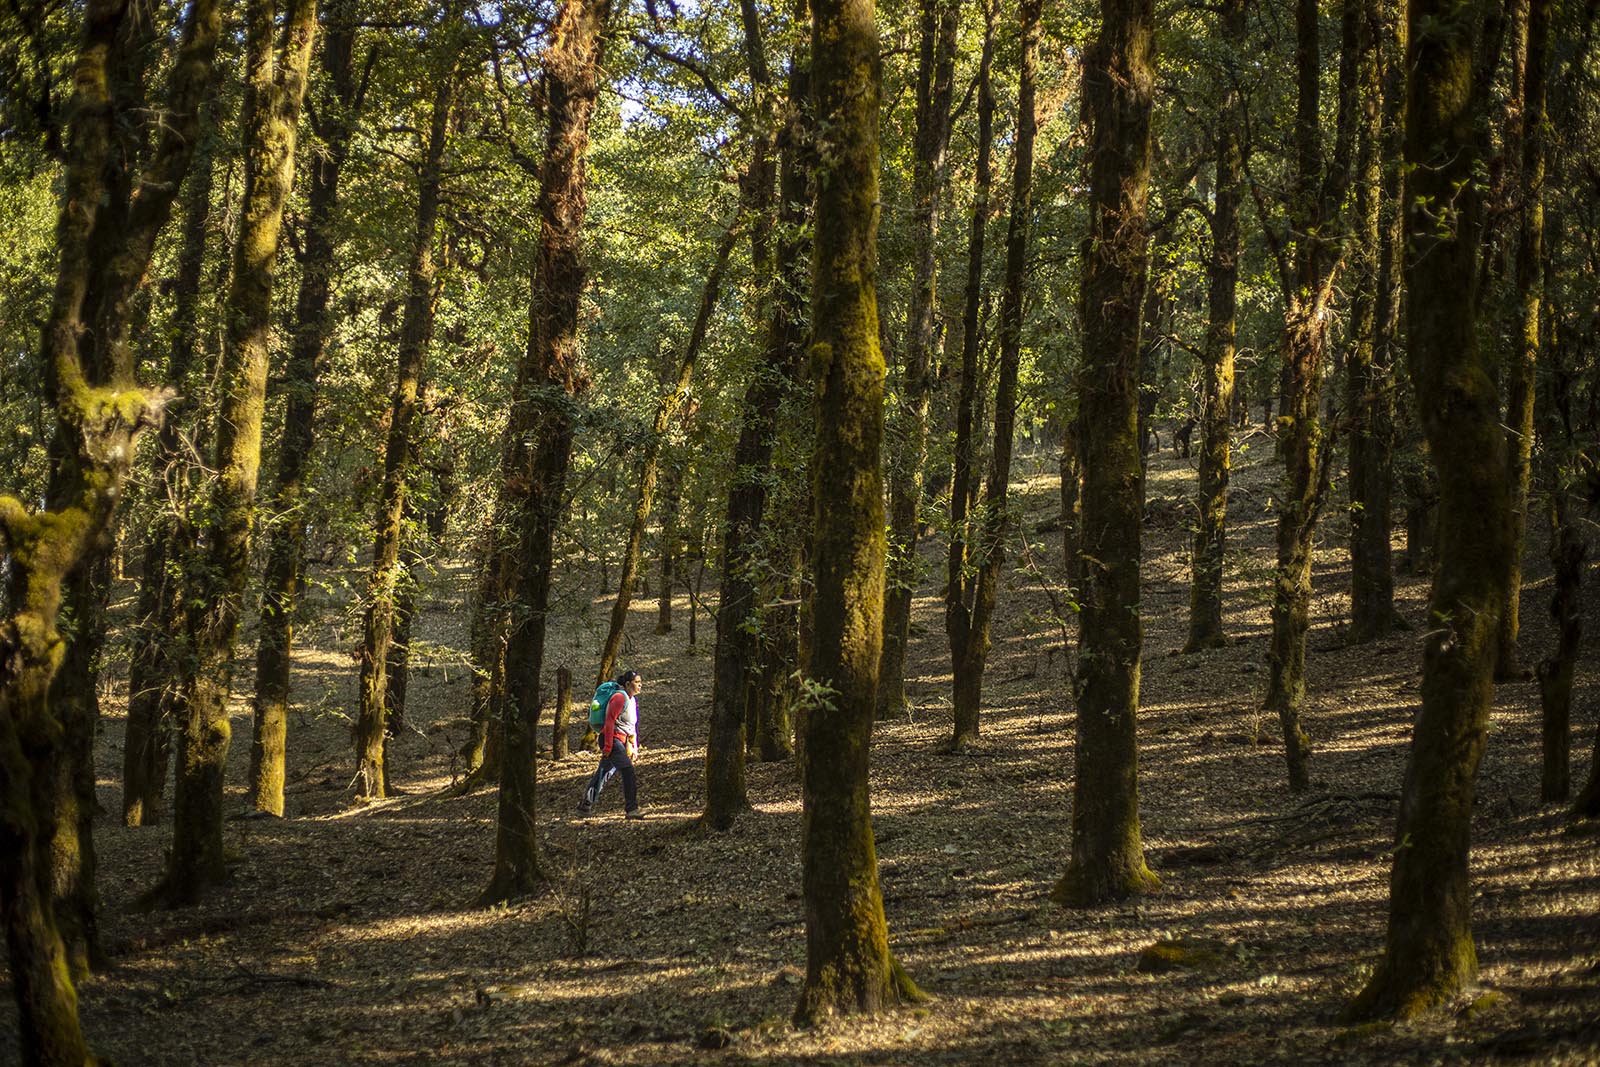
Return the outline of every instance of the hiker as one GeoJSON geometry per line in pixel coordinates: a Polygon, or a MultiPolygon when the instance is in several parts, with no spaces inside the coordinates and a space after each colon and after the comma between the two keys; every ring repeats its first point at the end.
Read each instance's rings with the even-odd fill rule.
{"type": "Polygon", "coordinates": [[[601,762],[589,780],[578,806],[578,812],[586,816],[595,810],[604,786],[614,772],[621,775],[623,783],[626,819],[644,819],[637,802],[637,784],[633,761],[638,751],[637,720],[637,698],[642,688],[642,678],[636,671],[625,670],[616,678],[617,691],[611,695],[604,709],[600,740],[601,762]]]}

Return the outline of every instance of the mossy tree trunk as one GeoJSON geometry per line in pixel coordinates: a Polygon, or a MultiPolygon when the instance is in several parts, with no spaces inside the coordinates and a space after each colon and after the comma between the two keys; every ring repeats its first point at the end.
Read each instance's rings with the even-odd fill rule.
{"type": "Polygon", "coordinates": [[[1228,494],[1231,471],[1230,439],[1234,390],[1238,279],[1241,238],[1239,211],[1244,189],[1242,123],[1238,121],[1239,100],[1231,57],[1244,54],[1246,9],[1242,0],[1226,0],[1221,11],[1222,36],[1230,56],[1229,68],[1220,73],[1223,91],[1219,101],[1215,137],[1216,165],[1215,203],[1210,213],[1211,253],[1208,265],[1207,322],[1202,367],[1197,525],[1193,539],[1190,613],[1185,652],[1222,646],[1226,643],[1222,614],[1228,494]]]}
{"type": "Polygon", "coordinates": [[[586,160],[590,122],[597,98],[603,41],[610,12],[610,0],[567,0],[557,15],[542,77],[548,124],[537,211],[540,221],[528,344],[514,394],[502,503],[517,528],[516,605],[505,649],[505,710],[494,872],[479,901],[486,904],[508,900],[535,890],[545,877],[539,861],[536,821],[536,740],[555,531],[561,515],[573,438],[573,401],[586,383],[579,364],[578,325],[580,299],[586,276],[582,253],[582,231],[586,208],[586,160]]]}
{"type": "MultiPolygon", "coordinates": [[[[388,737],[398,736],[405,727],[412,634],[418,601],[424,590],[424,583],[443,547],[451,509],[457,505],[456,465],[447,424],[441,426],[431,445],[434,453],[425,467],[427,478],[423,492],[409,491],[406,500],[406,526],[416,531],[403,542],[400,566],[404,576],[397,589],[393,634],[386,662],[385,727],[388,737]]],[[[414,444],[422,444],[421,435],[413,435],[414,444]]]]}
{"type": "MultiPolygon", "coordinates": [[[[711,717],[705,762],[706,805],[702,820],[713,829],[726,830],[748,806],[745,772],[747,740],[746,717],[759,674],[755,619],[764,553],[777,551],[770,534],[768,490],[780,413],[800,377],[803,358],[804,312],[804,277],[809,258],[800,233],[809,213],[811,186],[808,162],[810,58],[804,43],[797,45],[790,61],[787,104],[778,138],[778,220],[772,254],[773,282],[768,304],[763,360],[746,389],[724,524],[720,596],[717,604],[711,717]]],[[[808,17],[807,0],[797,0],[793,11],[797,25],[808,17]]],[[[691,599],[690,644],[695,642],[696,602],[691,599]]]]}
{"type": "Polygon", "coordinates": [[[812,639],[807,674],[812,696],[803,717],[802,881],[807,937],[807,973],[794,1017],[802,1025],[837,1014],[873,1013],[920,994],[889,950],[869,809],[868,762],[881,651],[884,550],[884,513],[880,459],[883,418],[884,363],[879,346],[875,288],[878,175],[879,46],[871,0],[822,0],[814,6],[812,49],[819,157],[828,161],[828,178],[818,186],[812,301],[811,378],[814,386],[816,439],[812,460],[814,503],[812,639]]]}
{"type": "Polygon", "coordinates": [[[607,634],[602,650],[596,686],[610,678],[616,667],[639,566],[645,531],[653,507],[661,450],[666,438],[669,422],[687,398],[693,371],[717,304],[723,276],[739,233],[736,219],[719,239],[711,269],[707,276],[675,379],[659,400],[641,461],[639,480],[627,542],[621,563],[617,594],[612,606],[607,634]]]}
{"type": "Polygon", "coordinates": [[[979,731],[982,678],[990,645],[990,624],[997,599],[1006,537],[1013,527],[1008,498],[1019,375],[1029,232],[1031,223],[1033,150],[1037,129],[1035,98],[1042,2],[1023,0],[1019,10],[1023,46],[1020,58],[1017,125],[1013,154],[1013,178],[1000,316],[1000,347],[997,371],[992,441],[976,552],[968,564],[976,569],[966,620],[964,655],[955,658],[953,748],[958,749],[977,739],[979,731]]]}
{"type": "Polygon", "coordinates": [[[1266,709],[1277,712],[1283,736],[1291,792],[1310,788],[1310,743],[1299,716],[1306,694],[1305,654],[1312,586],[1312,539],[1327,489],[1329,449],[1318,413],[1331,305],[1341,254],[1340,213],[1350,154],[1354,147],[1355,43],[1360,7],[1354,2],[1346,5],[1342,22],[1337,134],[1332,156],[1325,156],[1321,102],[1320,4],[1315,0],[1296,0],[1296,66],[1298,94],[1287,235],[1275,243],[1284,293],[1282,395],[1277,427],[1284,471],[1275,500],[1277,515],[1277,565],[1274,579],[1266,709]]]}
{"type": "MultiPolygon", "coordinates": [[[[130,145],[113,146],[107,161],[104,190],[89,238],[89,275],[83,307],[86,328],[78,354],[87,387],[129,389],[135,379],[130,334],[143,315],[133,306],[201,135],[203,101],[209,93],[221,17],[215,0],[201,0],[188,8],[169,80],[163,121],[166,127],[136,175],[130,145]]],[[[63,660],[50,685],[50,713],[63,730],[55,771],[55,822],[51,828],[50,863],[55,915],[75,975],[103,965],[97,937],[93,817],[96,812],[94,746],[99,710],[99,665],[111,579],[112,538],[97,533],[67,578],[65,612],[71,623],[63,660]]],[[[125,21],[117,50],[124,61],[110,61],[110,105],[116,116],[115,136],[125,139],[143,135],[150,107],[141,79],[149,75],[139,69],[158,49],[147,19],[125,21]]],[[[128,463],[121,457],[98,458],[82,454],[78,429],[64,420],[59,426],[45,502],[50,512],[68,511],[102,480],[119,486],[128,463]]]]}
{"type": "Polygon", "coordinates": [[[223,779],[231,736],[227,707],[238,624],[248,578],[271,328],[271,297],[284,209],[293,179],[299,120],[316,27],[314,0],[291,0],[283,13],[282,45],[275,48],[276,13],[270,0],[248,0],[246,15],[246,83],[243,117],[245,156],[244,191],[229,294],[213,467],[216,473],[208,504],[208,538],[203,557],[190,567],[191,584],[184,595],[191,655],[180,671],[184,718],[179,734],[174,840],[163,895],[170,903],[188,903],[224,875],[222,840],[223,779]]]}
{"type": "Polygon", "coordinates": [[[166,378],[178,391],[157,434],[151,466],[158,490],[166,499],[149,530],[141,560],[139,588],[130,654],[128,707],[124,738],[122,809],[126,827],[152,825],[159,820],[170,754],[170,736],[176,690],[172,663],[174,634],[181,633],[180,580],[172,573],[174,561],[183,558],[193,537],[179,511],[190,495],[192,467],[184,453],[183,429],[194,409],[191,384],[202,347],[201,294],[213,184],[212,165],[219,134],[214,128],[216,101],[214,92],[204,106],[209,115],[202,123],[192,173],[185,187],[182,233],[175,274],[172,340],[166,378]]]}
{"type": "Polygon", "coordinates": [[[1546,91],[1551,19],[1550,0],[1519,0],[1513,10],[1513,77],[1520,71],[1520,84],[1512,89],[1522,104],[1510,150],[1520,152],[1517,169],[1518,237],[1515,258],[1514,324],[1506,366],[1506,417],[1509,451],[1511,565],[1497,640],[1496,678],[1504,680],[1522,676],[1518,645],[1522,573],[1530,495],[1535,424],[1536,377],[1540,344],[1544,228],[1545,128],[1546,91]]]}
{"type": "Polygon", "coordinates": [[[358,796],[370,799],[388,796],[386,671],[393,632],[397,585],[404,580],[398,564],[403,533],[407,480],[415,447],[412,439],[436,308],[434,247],[437,236],[444,162],[457,79],[451,36],[446,32],[440,54],[435,56],[435,81],[429,132],[420,166],[419,189],[398,352],[396,383],[392,398],[367,604],[363,620],[358,713],[354,729],[358,796]]]}
{"type": "Polygon", "coordinates": [[[341,176],[366,81],[357,82],[354,59],[356,27],[349,3],[330,3],[321,63],[329,91],[319,111],[321,151],[312,155],[308,211],[301,238],[301,273],[290,358],[283,376],[286,401],[275,486],[272,494],[257,646],[249,786],[250,803],[255,810],[282,817],[294,616],[304,572],[306,473],[314,444],[318,383],[332,320],[329,308],[335,270],[336,238],[334,231],[341,176]]]}
{"type": "Polygon", "coordinates": [[[1352,233],[1353,274],[1350,343],[1347,360],[1346,407],[1350,427],[1348,457],[1351,582],[1350,643],[1359,643],[1389,634],[1397,622],[1393,599],[1391,497],[1393,436],[1392,317],[1395,297],[1392,291],[1392,224],[1398,209],[1388,175],[1398,169],[1398,147],[1394,135],[1404,88],[1395,74],[1399,67],[1397,57],[1388,54],[1393,5],[1387,0],[1367,0],[1361,22],[1358,97],[1359,121],[1352,233]]]}
{"type": "Polygon", "coordinates": [[[1076,906],[1093,905],[1158,888],[1159,882],[1145,864],[1138,814],[1136,721],[1142,649],[1140,590],[1143,481],[1138,429],[1140,337],[1148,263],[1147,205],[1155,67],[1153,0],[1102,0],[1100,35],[1086,56],[1083,86],[1090,129],[1089,152],[1090,219],[1081,291],[1085,365],[1080,380],[1081,447],[1083,476],[1080,563],[1081,601],[1071,861],[1051,894],[1056,902],[1076,906]]]}
{"type": "Polygon", "coordinates": [[[1411,1016],[1445,1003],[1475,980],[1478,967],[1471,932],[1470,829],[1477,773],[1488,730],[1499,618],[1505,595],[1510,543],[1506,447],[1492,367],[1478,345],[1477,264],[1481,225],[1481,132],[1491,80],[1473,59],[1493,53],[1480,42],[1498,35],[1484,24],[1499,18],[1496,6],[1483,2],[1448,4],[1435,0],[1410,0],[1407,68],[1412,72],[1406,116],[1406,257],[1408,361],[1419,415],[1439,479],[1438,558],[1424,647],[1422,693],[1400,802],[1385,951],[1372,977],[1349,1011],[1356,1017],[1411,1016]]]}
{"type": "Polygon", "coordinates": [[[890,526],[883,643],[877,711],[879,718],[898,715],[906,708],[905,663],[913,597],[920,578],[917,548],[921,518],[928,415],[932,390],[937,288],[937,246],[960,17],[960,4],[951,0],[921,0],[913,176],[912,235],[912,273],[902,390],[901,418],[890,464],[889,515],[890,526]]]}
{"type": "Polygon", "coordinates": [[[51,708],[51,685],[66,656],[66,637],[57,629],[66,578],[101,546],[132,453],[134,434],[160,414],[166,394],[147,394],[136,386],[126,359],[113,359],[99,382],[80,347],[103,306],[107,246],[95,242],[111,197],[113,140],[120,120],[111,87],[111,72],[121,64],[128,5],[120,0],[94,0],[86,7],[69,113],[66,165],[56,239],[58,256],[55,288],[41,343],[49,396],[61,424],[60,442],[72,468],[71,491],[57,494],[50,509],[32,513],[15,497],[0,496],[0,543],[8,562],[7,613],[0,621],[0,919],[4,922],[23,1059],[29,1064],[76,1065],[95,1063],[82,1034],[68,956],[54,917],[51,842],[61,812],[57,776],[63,761],[61,726],[51,708]]]}
{"type": "Polygon", "coordinates": [[[984,244],[992,178],[993,117],[996,105],[991,79],[994,36],[994,5],[986,0],[983,6],[985,28],[977,82],[978,139],[974,181],[974,201],[969,233],[967,273],[964,292],[961,369],[958,390],[951,493],[951,532],[948,552],[945,625],[952,656],[955,716],[953,734],[976,736],[977,724],[961,722],[961,708],[977,709],[981,693],[981,657],[988,651],[977,647],[972,624],[972,604],[976,589],[973,537],[976,531],[971,511],[978,481],[978,457],[981,450],[980,409],[980,324],[983,305],[984,244]]]}

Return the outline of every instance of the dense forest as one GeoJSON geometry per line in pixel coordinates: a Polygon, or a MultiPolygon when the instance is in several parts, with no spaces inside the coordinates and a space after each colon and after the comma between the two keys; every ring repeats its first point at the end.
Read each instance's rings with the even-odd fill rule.
{"type": "Polygon", "coordinates": [[[782,0],[2,0],[0,34],[0,903],[8,946],[0,1060],[30,1065],[344,1063],[1600,1063],[1600,681],[1588,556],[1600,511],[1600,61],[1594,0],[974,0],[782,0]]]}

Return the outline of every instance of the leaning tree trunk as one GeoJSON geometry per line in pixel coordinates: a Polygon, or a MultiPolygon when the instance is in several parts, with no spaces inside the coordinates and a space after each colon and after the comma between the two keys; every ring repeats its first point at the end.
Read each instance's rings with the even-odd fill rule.
{"type": "Polygon", "coordinates": [[[382,491],[378,514],[361,654],[358,717],[354,728],[358,796],[370,799],[388,796],[386,678],[389,647],[393,637],[396,585],[402,580],[398,566],[410,456],[414,451],[412,437],[422,379],[434,323],[436,305],[434,248],[439,214],[443,163],[455,91],[455,63],[447,61],[439,71],[421,174],[405,306],[398,349],[398,370],[391,406],[382,491]]]}
{"type": "Polygon", "coordinates": [[[314,444],[318,381],[332,321],[329,312],[337,238],[334,231],[341,172],[349,151],[354,117],[360,106],[354,71],[355,26],[349,4],[335,3],[327,15],[328,31],[322,52],[322,66],[331,91],[322,124],[322,151],[313,155],[308,211],[302,238],[301,275],[291,353],[285,372],[286,407],[279,448],[276,484],[269,509],[275,520],[269,530],[257,646],[249,790],[253,809],[282,817],[294,615],[304,571],[305,525],[301,512],[306,500],[305,476],[314,444]]]}
{"type": "Polygon", "coordinates": [[[590,122],[598,93],[603,36],[610,11],[609,0],[567,0],[557,16],[542,78],[549,122],[538,204],[540,228],[530,315],[530,338],[518,377],[503,492],[506,515],[514,516],[520,541],[517,562],[518,617],[512,622],[505,652],[506,694],[494,873],[479,902],[496,903],[533,891],[545,878],[539,861],[536,815],[536,737],[555,530],[561,516],[573,437],[572,400],[586,384],[579,365],[578,326],[580,299],[586,276],[582,255],[582,231],[586,208],[586,158],[590,122]]]}
{"type": "MultiPolygon", "coordinates": [[[[800,376],[803,359],[803,279],[808,259],[799,236],[808,214],[810,184],[804,142],[810,137],[808,107],[810,59],[802,42],[791,57],[785,123],[779,137],[779,218],[772,267],[774,277],[766,326],[763,360],[746,389],[724,524],[720,595],[717,603],[711,715],[705,760],[706,804],[702,819],[711,828],[725,831],[749,805],[746,789],[746,713],[757,671],[758,644],[752,631],[758,597],[760,553],[773,550],[767,540],[768,490],[780,411],[800,376]]],[[[697,598],[691,597],[689,644],[695,644],[697,598]]],[[[795,22],[803,24],[807,15],[806,0],[795,0],[795,22]]]]}
{"type": "Polygon", "coordinates": [[[1481,208],[1476,173],[1482,154],[1478,126],[1485,114],[1490,83],[1473,59],[1494,53],[1478,46],[1483,24],[1497,8],[1485,2],[1446,4],[1436,0],[1410,0],[1407,68],[1413,72],[1407,107],[1406,259],[1408,359],[1418,411],[1439,479],[1438,559],[1424,647],[1421,713],[1415,720],[1397,827],[1385,952],[1368,984],[1349,1009],[1355,1017],[1412,1016],[1447,1002],[1476,979],[1477,963],[1471,932],[1470,828],[1477,773],[1488,730],[1499,617],[1504,603],[1510,550],[1506,448],[1492,368],[1478,344],[1476,277],[1481,208]],[[1449,226],[1440,226],[1440,210],[1447,204],[1449,226]]]}
{"type": "Polygon", "coordinates": [[[891,469],[889,492],[890,541],[886,579],[884,633],[877,710],[879,718],[897,715],[906,708],[905,665],[912,602],[920,576],[917,552],[921,513],[928,416],[932,389],[937,289],[937,244],[961,5],[943,0],[921,0],[912,217],[912,276],[899,434],[891,469]]]}
{"type": "Polygon", "coordinates": [[[1035,107],[1041,1],[1023,0],[1020,11],[1023,48],[1020,59],[1017,129],[1013,157],[1013,187],[1008,223],[1006,264],[1000,314],[1000,350],[994,409],[993,435],[977,554],[972,562],[978,570],[971,599],[963,653],[954,663],[954,714],[952,745],[956,750],[976,740],[979,732],[982,679],[990,646],[990,624],[997,599],[1006,536],[1012,528],[1008,499],[1018,387],[1031,208],[1033,152],[1037,126],[1035,107]]]}
{"type": "Polygon", "coordinates": [[[813,636],[807,674],[812,696],[803,721],[802,881],[807,937],[807,974],[794,1015],[805,1024],[836,1014],[872,1013],[921,995],[889,950],[869,809],[868,762],[882,635],[884,516],[880,465],[884,368],[878,337],[875,284],[878,183],[878,113],[881,76],[872,0],[823,0],[815,5],[812,48],[819,156],[830,161],[829,181],[819,184],[816,212],[811,364],[815,395],[813,636]]]}
{"type": "Polygon", "coordinates": [[[1330,451],[1318,413],[1330,305],[1341,255],[1337,231],[1354,126],[1356,4],[1346,5],[1343,21],[1337,139],[1332,161],[1325,160],[1321,120],[1320,4],[1315,0],[1296,0],[1298,102],[1295,129],[1296,156],[1289,213],[1291,247],[1285,272],[1282,396],[1278,425],[1284,471],[1275,502],[1277,513],[1277,563],[1274,581],[1266,709],[1277,712],[1283,736],[1291,792],[1309,789],[1310,742],[1300,723],[1300,710],[1306,697],[1306,645],[1312,589],[1313,532],[1326,494],[1330,451]]]}
{"type": "Polygon", "coordinates": [[[162,894],[171,903],[189,903],[224,875],[222,839],[223,778],[231,735],[227,708],[238,622],[248,578],[271,328],[271,295],[284,208],[293,181],[295,144],[316,25],[314,0],[289,0],[281,56],[274,49],[275,14],[271,0],[249,0],[246,19],[245,186],[227,311],[212,489],[209,504],[209,538],[204,561],[190,571],[191,583],[184,596],[191,657],[180,669],[184,719],[179,736],[174,841],[162,894]]]}
{"type": "Polygon", "coordinates": [[[712,266],[704,284],[696,314],[675,381],[670,389],[659,400],[641,463],[639,481],[627,543],[621,564],[617,596],[613,603],[596,685],[610,678],[616,666],[639,565],[645,530],[652,510],[661,450],[670,420],[687,397],[694,368],[716,306],[724,272],[739,234],[736,220],[720,237],[712,266]]]}
{"type": "Polygon", "coordinates": [[[1147,198],[1150,167],[1155,48],[1152,0],[1102,0],[1101,34],[1086,58],[1083,92],[1089,121],[1090,219],[1081,295],[1085,361],[1080,397],[1083,467],[1081,546],[1081,604],[1071,862],[1051,894],[1059,904],[1090,905],[1156,889],[1160,883],[1145,865],[1138,814],[1136,722],[1141,661],[1140,566],[1143,485],[1138,428],[1140,332],[1147,271],[1147,198]]]}
{"type": "MultiPolygon", "coordinates": [[[[1234,84],[1236,73],[1231,64],[1222,74],[1223,90],[1217,118],[1215,204],[1211,214],[1211,255],[1208,264],[1208,315],[1202,364],[1202,395],[1197,526],[1194,534],[1189,629],[1184,651],[1218,647],[1226,643],[1222,617],[1228,493],[1231,470],[1230,438],[1234,392],[1238,273],[1241,242],[1239,212],[1244,187],[1243,146],[1236,113],[1240,103],[1234,84]]],[[[1232,55],[1244,55],[1245,11],[1243,0],[1226,0],[1221,15],[1224,38],[1232,55]]]]}
{"type": "MultiPolygon", "coordinates": [[[[987,652],[979,649],[973,635],[972,603],[976,585],[971,565],[975,554],[970,542],[976,531],[970,513],[977,485],[981,432],[977,424],[979,416],[979,328],[983,297],[983,271],[985,232],[989,206],[995,101],[991,79],[995,4],[986,1],[983,6],[985,29],[978,76],[978,139],[963,312],[962,366],[958,392],[951,493],[951,533],[947,560],[946,631],[951,650],[954,682],[954,707],[977,707],[980,698],[981,670],[973,661],[987,652]]],[[[964,732],[959,720],[954,726],[955,733],[964,732]]],[[[967,725],[967,731],[975,735],[976,723],[967,725]]]]}

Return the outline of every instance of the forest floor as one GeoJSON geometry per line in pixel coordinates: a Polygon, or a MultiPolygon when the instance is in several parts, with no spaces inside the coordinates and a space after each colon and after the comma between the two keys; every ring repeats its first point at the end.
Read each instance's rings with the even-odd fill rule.
{"type": "MultiPolygon", "coordinates": [[[[624,823],[616,784],[589,820],[573,812],[593,755],[540,762],[538,796],[550,890],[511,907],[474,908],[492,867],[496,793],[450,796],[468,712],[465,567],[444,571],[426,601],[407,731],[390,752],[399,798],[354,806],[348,731],[356,684],[351,623],[322,627],[298,656],[286,819],[230,819],[231,880],[196,908],[141,914],[130,906],[158,878],[170,827],[124,830],[110,813],[96,823],[108,971],[80,985],[85,1025],[95,1048],[118,1065],[739,1064],[1600,1064],[1600,837],[1538,801],[1539,729],[1535,683],[1499,686],[1474,827],[1475,929],[1484,991],[1423,1022],[1350,1028],[1337,1015],[1367,974],[1383,942],[1392,831],[1420,672],[1420,629],[1351,649],[1340,641],[1347,602],[1343,512],[1325,512],[1317,561],[1306,724],[1315,745],[1312,792],[1290,795],[1274,724],[1262,716],[1272,535],[1270,445],[1259,438],[1235,477],[1226,609],[1233,647],[1184,656],[1193,462],[1162,456],[1151,463],[1143,613],[1146,627],[1140,734],[1142,828],[1161,893],[1113,908],[1063,911],[1046,898],[1068,854],[1073,760],[1069,659],[1051,594],[1062,581],[1056,483],[1043,456],[1023,462],[1026,555],[1013,538],[986,683],[981,744],[947,755],[949,662],[934,578],[920,591],[911,655],[913,716],[876,727],[872,759],[873,815],[892,947],[930,1000],[883,1016],[800,1030],[789,1025],[805,963],[799,860],[800,795],[792,763],[750,764],[751,813],[725,836],[697,827],[710,691],[710,624],[701,614],[698,649],[687,646],[685,599],[672,635],[654,636],[655,599],[636,603],[624,663],[643,672],[641,792],[649,819],[624,823]],[[1204,943],[1193,966],[1147,971],[1140,951],[1172,938],[1204,943]]],[[[1600,696],[1599,599],[1591,582],[1574,726],[1575,781],[1587,773],[1600,696]]],[[[573,668],[582,700],[608,602],[600,594],[561,615],[546,662],[573,668]]],[[[1552,644],[1541,529],[1530,552],[1523,655],[1536,661],[1552,644]]],[[[105,812],[120,812],[121,693],[111,691],[98,755],[105,812]]],[[[248,663],[240,662],[229,783],[230,807],[241,814],[248,753],[248,663]]],[[[1399,606],[1414,628],[1423,621],[1426,581],[1403,577],[1399,606]]],[[[0,1062],[16,1056],[16,1012],[8,990],[0,1010],[0,1062]]]]}

